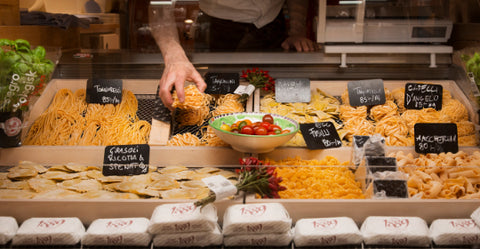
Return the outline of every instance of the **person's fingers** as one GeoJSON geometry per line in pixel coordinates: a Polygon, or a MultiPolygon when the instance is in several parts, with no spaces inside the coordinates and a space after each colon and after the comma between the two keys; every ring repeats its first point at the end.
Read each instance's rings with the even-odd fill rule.
{"type": "Polygon", "coordinates": [[[286,39],[283,43],[282,41],[281,47],[285,50],[289,50],[290,49],[290,45],[288,41],[286,39]]]}
{"type": "Polygon", "coordinates": [[[175,88],[179,102],[183,103],[185,100],[185,94],[184,89],[185,77],[177,77],[174,83],[175,84],[175,88]]]}
{"type": "Polygon", "coordinates": [[[159,91],[159,96],[163,103],[167,108],[171,110],[173,109],[172,105],[173,103],[173,99],[171,93],[171,87],[170,89],[165,85],[161,85],[159,91]]]}
{"type": "Polygon", "coordinates": [[[194,70],[196,71],[192,72],[191,78],[196,85],[200,92],[204,92],[207,86],[203,78],[198,71],[194,70]]]}
{"type": "Polygon", "coordinates": [[[302,46],[301,42],[297,41],[294,43],[294,46],[297,52],[302,52],[302,46]]]}

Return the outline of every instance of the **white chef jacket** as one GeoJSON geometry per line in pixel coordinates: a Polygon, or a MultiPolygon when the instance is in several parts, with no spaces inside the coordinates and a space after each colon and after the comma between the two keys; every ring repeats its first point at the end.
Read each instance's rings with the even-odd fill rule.
{"type": "Polygon", "coordinates": [[[253,23],[259,29],[272,21],[277,17],[281,10],[285,0],[200,0],[199,5],[200,9],[209,15],[218,18],[244,23],[253,23]]]}

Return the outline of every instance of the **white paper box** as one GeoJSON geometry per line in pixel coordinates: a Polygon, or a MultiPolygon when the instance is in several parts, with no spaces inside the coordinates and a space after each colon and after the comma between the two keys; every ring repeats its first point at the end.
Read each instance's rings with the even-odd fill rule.
{"type": "Polygon", "coordinates": [[[255,247],[270,246],[288,246],[291,242],[293,238],[294,230],[295,229],[291,229],[284,233],[280,233],[264,234],[260,233],[252,234],[245,234],[226,236],[224,238],[224,242],[223,242],[225,246],[251,246],[255,247]]]}
{"type": "Polygon", "coordinates": [[[14,217],[0,216],[0,245],[4,245],[8,243],[14,236],[16,233],[18,229],[18,225],[15,218],[14,217]]]}
{"type": "Polygon", "coordinates": [[[243,204],[233,205],[227,208],[224,214],[223,225],[223,231],[224,235],[252,234],[256,234],[260,233],[264,234],[279,233],[284,233],[290,230],[292,225],[292,220],[283,205],[279,203],[260,203],[258,204],[243,204]]]}
{"type": "Polygon", "coordinates": [[[91,245],[100,246],[148,246],[153,236],[147,232],[149,221],[147,218],[120,218],[118,219],[97,219],[91,223],[81,241],[83,245],[93,246],[91,245]]]}
{"type": "Polygon", "coordinates": [[[480,243],[480,229],[475,223],[472,219],[437,219],[432,222],[430,226],[430,236],[433,242],[437,245],[472,245],[480,243]]]}
{"type": "Polygon", "coordinates": [[[476,209],[476,211],[475,209],[473,213],[471,213],[470,218],[473,219],[474,222],[479,226],[480,226],[480,207],[476,209]]]}
{"type": "Polygon", "coordinates": [[[184,233],[208,231],[214,230],[217,225],[218,216],[215,206],[211,204],[203,207],[204,208],[197,207],[192,203],[180,203],[176,204],[166,204],[156,207],[150,220],[148,231],[152,234],[179,233],[184,233]]]}
{"type": "Polygon", "coordinates": [[[323,218],[301,219],[296,222],[295,227],[294,240],[295,246],[301,247],[304,246],[326,246],[349,245],[361,244],[363,240],[361,233],[353,219],[346,217],[334,217],[330,218],[323,218]]]}
{"type": "Polygon", "coordinates": [[[211,231],[203,232],[182,233],[170,234],[159,234],[154,236],[153,241],[153,247],[195,247],[216,246],[221,245],[223,241],[223,236],[218,225],[211,231]]]}
{"type": "Polygon", "coordinates": [[[26,220],[22,223],[12,241],[12,245],[74,245],[80,242],[81,239],[85,232],[85,228],[82,223],[78,218],[31,218],[26,220]]]}
{"type": "Polygon", "coordinates": [[[426,247],[430,245],[429,230],[427,224],[423,219],[416,217],[406,217],[384,216],[370,216],[364,221],[361,227],[361,231],[366,245],[380,245],[403,246],[407,246],[426,247]]]}

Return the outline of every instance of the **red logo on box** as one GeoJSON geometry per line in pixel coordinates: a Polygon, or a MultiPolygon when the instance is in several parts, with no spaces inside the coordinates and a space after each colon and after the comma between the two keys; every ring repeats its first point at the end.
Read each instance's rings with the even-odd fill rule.
{"type": "Polygon", "coordinates": [[[267,207],[264,205],[259,205],[257,206],[250,206],[241,208],[241,215],[252,216],[262,216],[265,212],[267,207]]]}
{"type": "Polygon", "coordinates": [[[196,207],[192,204],[189,204],[185,205],[179,205],[172,207],[171,212],[172,215],[182,215],[192,213],[195,211],[196,207]]]}
{"type": "Polygon", "coordinates": [[[335,219],[328,219],[324,220],[317,220],[313,221],[313,227],[316,229],[331,229],[335,228],[338,224],[338,221],[335,219]]]}
{"type": "Polygon", "coordinates": [[[409,219],[399,218],[389,218],[391,219],[386,219],[384,220],[385,224],[385,228],[390,229],[396,230],[397,229],[406,229],[409,225],[409,219]]]}
{"type": "Polygon", "coordinates": [[[17,117],[13,117],[5,121],[5,125],[4,130],[6,135],[9,136],[14,136],[20,133],[22,125],[22,121],[17,117]]]}
{"type": "Polygon", "coordinates": [[[472,228],[476,226],[476,225],[473,220],[459,220],[455,221],[451,221],[450,223],[453,228],[472,228]]]}
{"type": "Polygon", "coordinates": [[[37,226],[43,228],[51,229],[57,227],[58,227],[65,223],[65,219],[49,219],[45,220],[41,220],[38,224],[37,226]]]}
{"type": "Polygon", "coordinates": [[[106,226],[108,228],[120,228],[127,227],[133,224],[133,220],[116,220],[112,221],[109,221],[106,226]]]}

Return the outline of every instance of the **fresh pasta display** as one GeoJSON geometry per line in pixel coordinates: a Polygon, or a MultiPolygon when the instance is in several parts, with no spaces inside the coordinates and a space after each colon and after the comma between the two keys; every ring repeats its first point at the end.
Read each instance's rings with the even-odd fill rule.
{"type": "Polygon", "coordinates": [[[402,151],[398,151],[390,154],[390,156],[396,157],[398,166],[400,170],[408,174],[409,178],[407,183],[410,197],[414,198],[435,199],[439,198],[444,199],[476,199],[480,198],[480,152],[476,151],[469,153],[462,151],[455,153],[428,154],[415,156],[410,153],[406,153],[402,151]]]}
{"type": "MultiPolygon", "coordinates": [[[[331,121],[335,126],[341,139],[346,135],[343,128],[344,126],[338,122],[338,116],[340,112],[339,108],[340,104],[338,100],[317,88],[316,90],[312,91],[311,100],[309,103],[279,103],[275,101],[275,95],[271,93],[264,96],[261,101],[260,106],[260,111],[266,113],[273,113],[288,117],[300,123],[305,123],[324,122],[331,121]]],[[[285,146],[305,147],[306,144],[300,131],[290,141],[285,144],[285,146]]]]}
{"type": "Polygon", "coordinates": [[[475,132],[474,124],[469,119],[469,115],[467,109],[459,100],[452,98],[451,93],[447,90],[443,89],[442,100],[442,109],[438,111],[432,108],[414,109],[405,109],[404,104],[405,92],[405,88],[397,88],[391,92],[385,88],[386,102],[382,105],[376,105],[369,108],[362,106],[355,107],[349,105],[348,96],[348,92],[346,89],[341,97],[343,103],[340,107],[340,117],[344,123],[346,134],[345,138],[351,143],[353,135],[368,135],[379,134],[385,137],[387,146],[414,146],[414,127],[416,123],[455,123],[459,129],[458,138],[459,146],[474,146],[478,144],[475,132]]]}
{"type": "Polygon", "coordinates": [[[362,191],[360,182],[356,180],[354,175],[348,166],[349,161],[341,163],[336,157],[328,156],[320,160],[303,160],[299,157],[285,159],[277,161],[266,159],[265,161],[271,165],[280,166],[276,169],[276,173],[283,179],[282,183],[287,189],[279,192],[280,197],[286,199],[364,199],[365,197],[362,191]]]}
{"type": "Polygon", "coordinates": [[[104,105],[98,104],[88,104],[85,100],[86,92],[84,88],[73,92],[69,89],[60,89],[56,94],[50,106],[35,120],[28,133],[24,141],[24,145],[110,145],[146,143],[148,141],[151,125],[146,121],[139,119],[136,113],[138,108],[138,103],[134,94],[130,91],[124,90],[122,94],[122,101],[119,105],[108,104],[104,105]]]}
{"type": "Polygon", "coordinates": [[[8,172],[0,173],[0,199],[137,199],[141,198],[168,199],[200,199],[208,195],[209,189],[200,179],[215,175],[221,175],[234,183],[238,176],[234,171],[210,167],[188,168],[184,166],[175,166],[155,167],[151,166],[147,174],[127,176],[104,176],[100,167],[80,165],[71,163],[46,167],[40,164],[28,161],[20,161],[17,166],[10,168],[8,172]]]}
{"type": "Polygon", "coordinates": [[[178,97],[174,97],[174,102],[172,106],[176,108],[175,119],[179,127],[191,126],[195,126],[195,132],[190,131],[173,135],[167,143],[167,146],[227,146],[229,145],[216,136],[212,128],[206,124],[208,118],[228,113],[241,112],[245,111],[244,104],[240,99],[240,95],[236,94],[229,94],[221,95],[216,98],[214,96],[200,92],[194,85],[189,85],[184,88],[185,92],[185,100],[182,104],[178,101],[178,97]]]}

